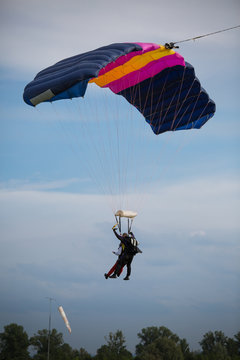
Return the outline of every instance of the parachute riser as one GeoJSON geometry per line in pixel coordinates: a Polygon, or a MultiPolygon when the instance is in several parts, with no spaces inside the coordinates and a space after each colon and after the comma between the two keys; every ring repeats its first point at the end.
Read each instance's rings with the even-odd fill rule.
{"type": "Polygon", "coordinates": [[[133,220],[134,219],[129,219],[128,217],[128,233],[132,232],[131,231],[133,220]]]}
{"type": "Polygon", "coordinates": [[[120,216],[116,216],[115,214],[115,218],[118,225],[118,228],[121,235],[121,217],[120,216]]]}
{"type": "MultiPolygon", "coordinates": [[[[117,224],[118,224],[118,228],[121,235],[122,231],[121,217],[119,217],[115,216],[117,224]]],[[[128,217],[128,225],[127,223],[128,227],[128,235],[131,231],[133,221],[133,219],[129,219],[128,217]]]]}

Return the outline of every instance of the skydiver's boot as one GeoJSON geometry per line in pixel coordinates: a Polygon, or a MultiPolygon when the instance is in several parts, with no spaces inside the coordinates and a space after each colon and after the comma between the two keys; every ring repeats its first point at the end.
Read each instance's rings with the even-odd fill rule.
{"type": "Polygon", "coordinates": [[[129,276],[127,276],[122,280],[130,280],[129,276]]]}
{"type": "Polygon", "coordinates": [[[108,280],[108,276],[109,277],[107,273],[104,274],[106,280],[107,278],[108,280]]]}
{"type": "Polygon", "coordinates": [[[113,275],[109,276],[109,278],[116,278],[118,276],[114,273],[113,275]]]}

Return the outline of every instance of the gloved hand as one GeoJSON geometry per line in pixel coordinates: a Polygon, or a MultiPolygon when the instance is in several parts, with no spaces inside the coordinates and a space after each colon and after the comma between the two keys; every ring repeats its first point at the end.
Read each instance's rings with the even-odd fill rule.
{"type": "Polygon", "coordinates": [[[112,230],[116,229],[118,227],[118,223],[116,223],[112,228],[112,230]]]}

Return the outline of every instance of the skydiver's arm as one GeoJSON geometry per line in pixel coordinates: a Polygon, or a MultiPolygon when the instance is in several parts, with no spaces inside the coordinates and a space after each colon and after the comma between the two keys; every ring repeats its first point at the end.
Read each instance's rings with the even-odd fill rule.
{"type": "Polygon", "coordinates": [[[118,234],[116,230],[117,229],[113,229],[113,231],[116,237],[121,241],[123,240],[123,237],[118,234]]]}
{"type": "Polygon", "coordinates": [[[117,235],[116,229],[113,229],[114,232],[117,238],[126,246],[128,246],[129,242],[129,241],[125,239],[126,238],[122,236],[118,234],[117,235]]]}
{"type": "Polygon", "coordinates": [[[122,252],[122,246],[120,245],[116,253],[114,250],[113,253],[114,254],[118,256],[120,256],[122,252]]]}

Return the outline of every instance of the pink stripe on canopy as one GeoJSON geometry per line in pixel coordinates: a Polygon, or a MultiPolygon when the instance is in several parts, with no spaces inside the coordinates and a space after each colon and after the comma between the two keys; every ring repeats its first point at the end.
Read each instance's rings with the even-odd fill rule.
{"type": "Polygon", "coordinates": [[[169,55],[149,63],[144,67],[136,71],[130,73],[125,76],[106,85],[105,87],[109,87],[115,94],[127,88],[135,85],[142,81],[146,80],[146,79],[154,76],[166,68],[170,68],[177,65],[185,66],[185,62],[183,57],[177,53],[169,55]]]}

